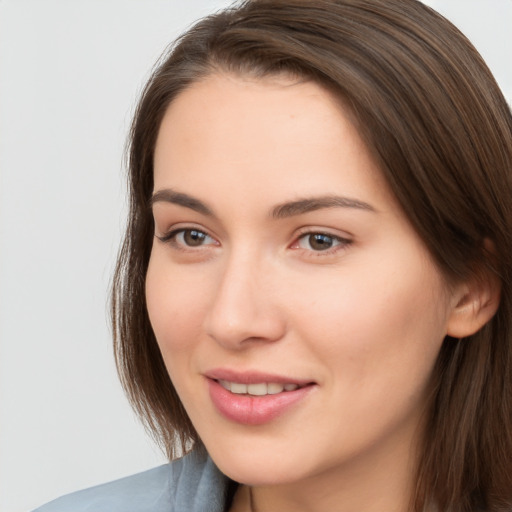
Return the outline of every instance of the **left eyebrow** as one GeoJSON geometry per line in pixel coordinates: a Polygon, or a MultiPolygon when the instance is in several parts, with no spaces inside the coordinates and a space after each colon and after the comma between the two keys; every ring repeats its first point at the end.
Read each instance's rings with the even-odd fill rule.
{"type": "Polygon", "coordinates": [[[355,199],[339,196],[322,196],[302,199],[296,201],[288,202],[277,205],[272,211],[272,218],[279,219],[299,215],[325,208],[353,208],[376,213],[375,208],[365,202],[355,199]]]}

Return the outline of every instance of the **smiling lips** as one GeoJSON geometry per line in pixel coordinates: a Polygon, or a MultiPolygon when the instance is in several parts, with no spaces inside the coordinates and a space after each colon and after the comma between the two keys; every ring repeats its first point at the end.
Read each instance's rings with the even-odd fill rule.
{"type": "Polygon", "coordinates": [[[261,425],[271,421],[284,413],[292,406],[303,400],[316,385],[311,382],[286,382],[284,378],[270,376],[266,378],[260,375],[246,374],[234,376],[228,375],[224,372],[216,372],[206,376],[209,389],[210,397],[216,409],[227,419],[237,423],[248,425],[261,425]]]}

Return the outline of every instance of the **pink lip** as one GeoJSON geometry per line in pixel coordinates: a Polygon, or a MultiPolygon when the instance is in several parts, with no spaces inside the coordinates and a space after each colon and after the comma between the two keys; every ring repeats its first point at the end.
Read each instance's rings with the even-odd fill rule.
{"type": "Polygon", "coordinates": [[[283,414],[291,407],[304,399],[315,386],[311,381],[304,381],[256,372],[248,372],[240,373],[227,370],[215,370],[206,374],[210,397],[217,410],[226,418],[237,423],[248,425],[261,425],[269,422],[283,414]],[[218,379],[247,384],[264,382],[283,383],[291,383],[303,386],[293,391],[284,391],[277,394],[261,396],[255,396],[235,394],[227,390],[218,383],[218,379]]]}
{"type": "Polygon", "coordinates": [[[264,373],[256,371],[246,371],[242,372],[220,368],[211,370],[205,373],[205,376],[210,379],[217,380],[223,380],[246,384],[252,384],[266,382],[285,384],[289,383],[301,386],[312,384],[312,380],[299,379],[268,373],[264,373]]]}

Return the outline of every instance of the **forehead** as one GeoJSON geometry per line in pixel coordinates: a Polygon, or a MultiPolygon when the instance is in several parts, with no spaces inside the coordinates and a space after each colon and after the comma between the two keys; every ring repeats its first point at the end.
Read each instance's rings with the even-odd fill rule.
{"type": "Polygon", "coordinates": [[[281,202],[283,193],[299,196],[332,193],[359,195],[362,188],[389,201],[388,189],[380,172],[341,102],[318,83],[282,77],[255,79],[223,74],[210,76],[194,84],[177,96],[168,108],[161,125],[155,151],[155,189],[166,187],[176,188],[186,187],[213,193],[226,183],[237,196],[260,193],[264,198],[274,196],[275,202],[281,202]]]}
{"type": "MultiPolygon", "coordinates": [[[[255,78],[225,73],[211,75],[191,85],[177,96],[169,106],[160,129],[176,138],[177,132],[193,129],[199,137],[205,134],[201,129],[214,125],[222,131],[221,135],[231,135],[229,140],[234,150],[237,142],[242,142],[242,137],[233,137],[234,134],[244,135],[243,144],[247,146],[252,142],[271,142],[275,140],[275,135],[280,135],[281,143],[291,141],[300,129],[306,129],[311,137],[314,124],[329,123],[331,129],[337,113],[345,117],[341,103],[332,94],[315,82],[300,80],[284,76],[273,76],[261,78],[255,78]],[[176,130],[171,127],[176,122],[176,130]]],[[[216,137],[215,142],[220,142],[220,137],[216,137]]]]}

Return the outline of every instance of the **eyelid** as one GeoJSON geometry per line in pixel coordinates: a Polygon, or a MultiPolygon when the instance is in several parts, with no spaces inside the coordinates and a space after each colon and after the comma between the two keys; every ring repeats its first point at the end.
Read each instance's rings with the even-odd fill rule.
{"type": "MultiPolygon", "coordinates": [[[[333,233],[332,229],[312,226],[307,226],[299,229],[295,235],[293,241],[288,247],[291,249],[301,251],[316,256],[328,256],[343,250],[353,243],[353,238],[350,234],[333,233]],[[337,242],[334,246],[321,250],[317,250],[300,246],[301,240],[310,235],[322,235],[331,238],[337,242]]],[[[155,233],[155,237],[163,243],[169,244],[176,250],[197,252],[198,251],[221,245],[215,236],[202,226],[194,224],[183,224],[179,223],[172,226],[161,235],[155,233]],[[177,241],[176,237],[180,234],[189,231],[196,231],[202,233],[213,241],[202,244],[196,246],[177,241]]]]}
{"type": "Polygon", "coordinates": [[[350,245],[353,243],[353,237],[347,234],[343,235],[339,233],[334,233],[330,230],[325,228],[310,227],[306,227],[299,230],[290,246],[291,249],[303,251],[311,254],[315,256],[327,256],[346,249],[350,245]],[[323,250],[305,249],[307,248],[300,247],[300,241],[306,237],[313,235],[323,235],[335,239],[338,243],[333,247],[323,250]]]}
{"type": "Polygon", "coordinates": [[[196,251],[202,248],[212,246],[216,246],[220,245],[215,236],[211,235],[208,230],[200,226],[187,224],[175,225],[166,231],[162,236],[155,233],[155,237],[159,240],[164,243],[170,244],[177,249],[196,251]],[[216,243],[207,243],[203,245],[193,246],[187,246],[186,244],[178,243],[176,240],[177,235],[188,231],[196,231],[203,234],[213,240],[216,243]]]}

